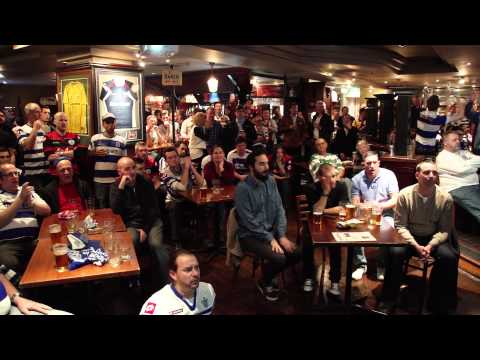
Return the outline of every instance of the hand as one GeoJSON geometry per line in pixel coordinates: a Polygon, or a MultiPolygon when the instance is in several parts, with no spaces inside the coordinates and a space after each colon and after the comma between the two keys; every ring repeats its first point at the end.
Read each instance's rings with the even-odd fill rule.
{"type": "Polygon", "coordinates": [[[291,253],[296,249],[296,245],[285,237],[281,237],[279,241],[280,243],[287,252],[291,253]]]}
{"type": "Polygon", "coordinates": [[[36,120],[33,124],[33,130],[35,131],[39,131],[43,126],[44,125],[42,121],[40,120],[36,120]]]}
{"type": "Polygon", "coordinates": [[[190,157],[188,156],[187,156],[183,158],[183,161],[184,169],[190,169],[191,165],[192,165],[192,161],[190,157]]]}
{"type": "Polygon", "coordinates": [[[105,156],[107,155],[107,151],[104,149],[96,149],[95,151],[95,155],[98,156],[105,156]]]}
{"type": "Polygon", "coordinates": [[[123,175],[121,178],[118,188],[121,190],[124,190],[126,185],[128,185],[132,183],[132,179],[127,175],[123,175]]]}
{"type": "Polygon", "coordinates": [[[147,236],[144,230],[142,229],[137,229],[139,232],[140,239],[140,243],[142,243],[146,241],[147,237],[147,236]]]}
{"type": "Polygon", "coordinates": [[[415,249],[417,252],[418,256],[423,258],[424,256],[424,251],[425,251],[423,246],[417,244],[416,246],[415,244],[415,249]]]}
{"type": "Polygon", "coordinates": [[[21,188],[19,196],[22,202],[23,203],[27,203],[32,200],[32,196],[34,188],[31,186],[29,186],[29,182],[25,182],[21,187],[21,188]]]}
{"type": "Polygon", "coordinates": [[[425,259],[429,257],[432,249],[432,245],[430,244],[428,244],[428,245],[424,247],[424,257],[425,259]]]}
{"type": "Polygon", "coordinates": [[[240,177],[240,181],[245,181],[248,176],[249,175],[241,175],[240,177]]]}
{"type": "Polygon", "coordinates": [[[30,311],[36,311],[46,315],[48,314],[48,310],[51,310],[52,308],[46,305],[39,303],[33,301],[22,297],[21,296],[17,296],[14,301],[14,302],[17,307],[22,313],[26,315],[31,315],[30,311]]]}
{"type": "Polygon", "coordinates": [[[278,243],[274,238],[271,242],[271,244],[272,252],[280,254],[284,254],[284,252],[280,245],[278,243]]]}
{"type": "Polygon", "coordinates": [[[322,190],[325,195],[329,195],[332,190],[332,185],[330,180],[322,177],[320,181],[320,182],[322,189],[322,190]]]}

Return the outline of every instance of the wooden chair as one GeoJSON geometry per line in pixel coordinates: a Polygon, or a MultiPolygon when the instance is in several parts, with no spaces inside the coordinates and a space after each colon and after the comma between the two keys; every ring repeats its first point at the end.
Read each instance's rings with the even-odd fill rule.
{"type": "Polygon", "coordinates": [[[427,282],[428,267],[429,269],[434,263],[434,259],[430,257],[428,259],[424,260],[416,256],[412,256],[409,260],[405,262],[404,271],[404,276],[406,277],[408,273],[409,268],[423,271],[422,272],[422,281],[421,290],[419,298],[419,303],[418,307],[417,314],[422,314],[425,302],[428,285],[427,282]]]}

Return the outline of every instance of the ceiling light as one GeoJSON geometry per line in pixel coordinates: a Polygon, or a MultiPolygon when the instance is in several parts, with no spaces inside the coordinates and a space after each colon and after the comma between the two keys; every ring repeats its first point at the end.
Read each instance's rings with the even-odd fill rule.
{"type": "Polygon", "coordinates": [[[465,79],[464,78],[460,78],[462,79],[459,79],[458,83],[460,84],[464,84],[465,83],[465,79]]]}
{"type": "Polygon", "coordinates": [[[165,61],[166,63],[170,63],[170,59],[166,59],[165,61]]]}
{"type": "Polygon", "coordinates": [[[150,74],[155,75],[158,73],[153,72],[150,74]]]}
{"type": "Polygon", "coordinates": [[[356,77],[354,76],[356,76],[356,72],[352,72],[352,76],[356,77]]]}
{"type": "Polygon", "coordinates": [[[0,78],[4,78],[5,77],[1,72],[0,74],[0,78]]]}
{"type": "Polygon", "coordinates": [[[145,67],[146,65],[147,64],[143,61],[139,61],[138,64],[140,67],[145,67]]]}
{"type": "Polygon", "coordinates": [[[4,84],[8,84],[8,82],[6,81],[1,82],[4,84]]]}
{"type": "Polygon", "coordinates": [[[467,62],[466,64],[467,66],[471,66],[471,62],[467,62]]]}
{"type": "Polygon", "coordinates": [[[140,52],[138,52],[135,54],[136,58],[140,58],[141,54],[140,56],[140,52]]]}
{"type": "Polygon", "coordinates": [[[384,81],[385,84],[388,84],[388,81],[384,81]]]}
{"type": "Polygon", "coordinates": [[[434,80],[438,83],[439,81],[439,79],[434,80]]]}
{"type": "Polygon", "coordinates": [[[353,77],[352,82],[355,82],[356,80],[356,78],[354,78],[353,77]]]}
{"type": "Polygon", "coordinates": [[[175,52],[170,52],[170,56],[173,57],[175,54],[175,52]]]}
{"type": "Polygon", "coordinates": [[[218,80],[214,77],[213,73],[213,69],[214,63],[212,62],[210,62],[211,70],[211,76],[207,82],[208,88],[210,93],[216,93],[218,89],[218,80]]]}

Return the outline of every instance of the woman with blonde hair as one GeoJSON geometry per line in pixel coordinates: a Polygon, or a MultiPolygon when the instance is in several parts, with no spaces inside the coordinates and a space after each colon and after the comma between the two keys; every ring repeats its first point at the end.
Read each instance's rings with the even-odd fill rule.
{"type": "Polygon", "coordinates": [[[206,132],[205,126],[206,118],[206,114],[202,112],[198,112],[193,116],[192,121],[193,125],[189,141],[189,150],[192,162],[195,163],[196,167],[199,167],[203,158],[207,153],[207,142],[208,136],[206,132]]]}

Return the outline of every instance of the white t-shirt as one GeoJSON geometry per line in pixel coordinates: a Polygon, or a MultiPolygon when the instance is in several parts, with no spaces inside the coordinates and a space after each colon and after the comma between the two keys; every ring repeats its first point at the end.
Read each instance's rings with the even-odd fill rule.
{"type": "Polygon", "coordinates": [[[477,174],[477,171],[480,166],[480,156],[475,155],[468,151],[460,150],[454,153],[443,149],[436,157],[436,163],[439,175],[439,183],[441,189],[448,192],[465,186],[478,185],[479,183],[479,178],[477,174]]]}
{"type": "Polygon", "coordinates": [[[146,301],[141,310],[140,315],[210,315],[214,309],[215,299],[215,293],[211,284],[200,281],[199,286],[196,290],[192,299],[186,299],[176,290],[173,284],[168,284],[154,294],[146,301]]]}

